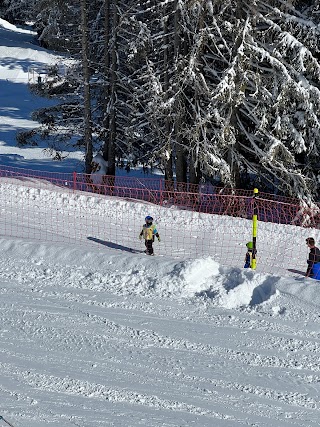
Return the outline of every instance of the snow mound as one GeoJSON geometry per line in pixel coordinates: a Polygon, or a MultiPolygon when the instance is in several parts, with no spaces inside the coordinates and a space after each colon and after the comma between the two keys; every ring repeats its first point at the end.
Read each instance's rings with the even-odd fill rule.
{"type": "MultiPolygon", "coordinates": [[[[107,249],[101,252],[84,248],[76,248],[72,246],[49,245],[16,240],[0,239],[2,249],[12,261],[12,266],[6,266],[10,270],[6,274],[8,278],[14,279],[22,275],[26,277],[31,271],[33,279],[40,283],[46,278],[49,270],[57,279],[57,291],[62,292],[64,288],[69,288],[100,292],[105,295],[109,293],[123,296],[138,295],[149,298],[165,298],[187,300],[192,303],[200,303],[204,301],[212,306],[230,309],[259,305],[271,299],[277,292],[279,282],[284,281],[278,277],[262,274],[249,269],[223,267],[211,257],[191,259],[180,261],[160,258],[129,254],[125,256],[111,249],[107,249]],[[20,264],[23,258],[26,265],[20,264]],[[23,271],[26,267],[29,273],[23,271]]],[[[288,292],[287,287],[283,284],[284,291],[288,292]]],[[[299,282],[300,290],[303,283],[299,282]]]]}
{"type": "Polygon", "coordinates": [[[257,273],[251,270],[247,270],[236,268],[227,268],[223,267],[210,257],[185,261],[176,264],[171,272],[163,277],[161,281],[161,288],[175,294],[179,293],[181,297],[186,298],[200,297],[210,299],[214,305],[230,309],[245,306],[252,306],[263,303],[276,294],[276,285],[280,278],[263,274],[257,273]]]}

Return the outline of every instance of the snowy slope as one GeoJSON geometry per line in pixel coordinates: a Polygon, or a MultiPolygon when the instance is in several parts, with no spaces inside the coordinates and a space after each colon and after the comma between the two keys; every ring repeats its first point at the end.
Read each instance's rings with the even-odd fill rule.
{"type": "Polygon", "coordinates": [[[318,282],[307,279],[290,279],[264,275],[247,270],[222,268],[211,258],[182,261],[126,254],[107,248],[103,251],[72,245],[51,245],[11,239],[2,236],[0,260],[1,371],[0,392],[2,415],[16,426],[146,426],[317,426],[319,422],[319,349],[320,303],[318,282]]]}
{"type": "MultiPolygon", "coordinates": [[[[300,276],[285,278],[234,267],[222,267],[213,257],[178,259],[163,256],[153,258],[72,238],[69,243],[48,243],[31,240],[23,223],[21,237],[13,237],[6,225],[6,211],[0,210],[0,415],[15,427],[105,427],[109,426],[126,427],[229,427],[245,426],[258,427],[319,427],[320,403],[320,303],[319,282],[300,276]]],[[[5,138],[27,122],[27,108],[21,109],[21,99],[31,96],[24,85],[20,84],[15,93],[16,101],[8,96],[0,98],[0,161],[43,165],[40,151],[35,149],[27,154],[5,138]],[[8,113],[9,98],[12,110],[8,113]]],[[[20,46],[31,36],[0,21],[1,42],[4,34],[20,46]]],[[[44,233],[60,236],[72,233],[67,221],[62,221],[58,230],[47,230],[45,222],[34,224],[44,233]]],[[[276,237],[261,223],[258,230],[263,234],[266,251],[276,237]]],[[[128,208],[128,216],[141,217],[146,206],[133,202],[128,208]]],[[[44,218],[51,215],[50,209],[55,200],[43,199],[40,205],[44,218]]],[[[39,211],[39,198],[49,196],[40,191],[33,203],[29,202],[30,215],[39,211]]],[[[1,61],[0,89],[12,68],[1,61]]],[[[65,217],[74,210],[72,198],[62,204],[65,217]]],[[[16,69],[22,51],[18,47],[11,59],[16,69]]],[[[27,196],[28,187],[19,188],[20,199],[27,196]]],[[[33,60],[44,53],[35,46],[33,60]]],[[[9,55],[3,51],[5,43],[0,44],[1,59],[9,55]]],[[[185,224],[192,224],[196,216],[190,214],[185,224]]],[[[0,180],[0,187],[5,191],[7,184],[0,180]]],[[[109,203],[111,217],[115,204],[109,203]]],[[[0,426],[7,424],[0,418],[0,426]]],[[[14,216],[14,203],[10,209],[14,216]]],[[[82,226],[86,228],[85,215],[82,226]]]]}
{"type": "MultiPolygon", "coordinates": [[[[28,80],[35,84],[38,73],[46,67],[63,62],[63,57],[47,51],[36,44],[35,33],[30,30],[18,28],[0,18],[0,110],[0,164],[4,164],[32,169],[52,171],[60,171],[61,167],[60,162],[53,162],[44,154],[43,149],[46,145],[35,147],[18,149],[16,138],[17,131],[31,130],[39,125],[31,119],[32,112],[39,108],[55,104],[54,101],[36,96],[29,91],[28,80]]],[[[63,166],[69,173],[79,167],[79,161],[82,157],[81,152],[72,152],[65,161],[63,166]]]]}

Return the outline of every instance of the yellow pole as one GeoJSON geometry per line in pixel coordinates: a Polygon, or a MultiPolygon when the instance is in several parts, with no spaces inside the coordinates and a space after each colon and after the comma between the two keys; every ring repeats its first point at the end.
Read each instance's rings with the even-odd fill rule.
{"type": "Polygon", "coordinates": [[[253,244],[252,255],[251,268],[255,270],[256,268],[256,243],[258,224],[258,211],[255,200],[256,196],[258,193],[258,189],[254,187],[253,194],[253,200],[254,198],[253,204],[254,202],[253,209],[253,215],[252,220],[253,224],[252,233],[252,240],[253,244]]]}

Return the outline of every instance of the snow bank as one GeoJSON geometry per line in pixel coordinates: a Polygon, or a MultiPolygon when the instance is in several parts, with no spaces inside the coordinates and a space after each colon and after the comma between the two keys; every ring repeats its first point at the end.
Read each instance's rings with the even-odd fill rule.
{"type": "Polygon", "coordinates": [[[156,257],[148,257],[143,254],[136,255],[123,255],[107,248],[101,251],[64,245],[41,244],[17,240],[7,240],[3,239],[0,243],[3,251],[9,256],[18,260],[22,257],[30,260],[29,265],[35,278],[46,276],[48,269],[57,277],[57,291],[60,284],[66,282],[73,287],[79,287],[97,291],[125,295],[137,295],[154,298],[193,299],[209,301],[212,306],[230,309],[260,304],[270,299],[276,292],[276,286],[281,278],[257,273],[249,269],[229,268],[223,267],[210,257],[178,261],[156,257]]]}
{"type": "Polygon", "coordinates": [[[16,33],[35,34],[36,34],[36,32],[28,29],[24,29],[16,26],[16,25],[10,23],[0,18],[0,27],[10,30],[16,33]]]}
{"type": "Polygon", "coordinates": [[[251,270],[247,270],[236,268],[225,268],[220,265],[213,259],[209,257],[186,261],[176,264],[170,274],[162,278],[161,285],[163,289],[175,289],[175,294],[179,293],[182,298],[190,298],[199,297],[212,300],[213,305],[229,309],[245,306],[250,306],[262,303],[272,297],[276,292],[276,284],[280,279],[277,277],[256,273],[251,270]]]}

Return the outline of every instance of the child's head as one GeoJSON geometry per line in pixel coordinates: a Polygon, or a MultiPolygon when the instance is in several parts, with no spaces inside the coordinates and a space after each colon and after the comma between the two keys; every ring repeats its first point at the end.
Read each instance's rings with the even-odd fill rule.
{"type": "Polygon", "coordinates": [[[315,239],[311,237],[308,237],[306,240],[306,244],[311,247],[314,247],[315,245],[315,239]]]}
{"type": "Polygon", "coordinates": [[[252,250],[253,248],[253,242],[249,241],[251,242],[247,242],[246,247],[247,245],[248,250],[252,250]]]}
{"type": "Polygon", "coordinates": [[[151,216],[146,216],[145,221],[147,225],[152,225],[153,219],[151,216]]]}

